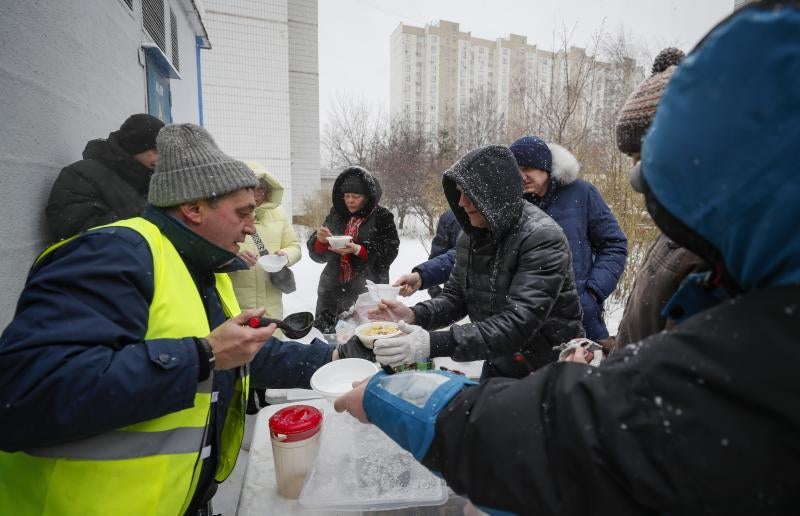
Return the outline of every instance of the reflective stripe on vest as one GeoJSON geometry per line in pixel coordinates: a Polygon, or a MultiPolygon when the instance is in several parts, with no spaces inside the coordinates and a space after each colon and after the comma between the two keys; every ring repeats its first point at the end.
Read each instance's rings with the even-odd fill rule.
{"type": "MultiPolygon", "coordinates": [[[[0,452],[0,476],[4,485],[0,487],[0,512],[18,515],[81,515],[102,514],[176,516],[185,512],[195,492],[203,460],[209,451],[203,449],[210,418],[213,377],[199,384],[192,407],[86,439],[55,446],[14,453],[0,452]]],[[[192,278],[175,248],[156,226],[141,217],[108,225],[131,228],[141,234],[148,243],[153,257],[154,290],[149,312],[148,326],[144,340],[208,335],[210,331],[203,303],[192,278]]],[[[241,369],[222,430],[219,466],[215,476],[219,481],[230,474],[240,447],[249,381],[246,368],[241,369]]],[[[239,309],[230,280],[225,274],[215,274],[216,288],[226,315],[239,314],[239,309]]],[[[66,242],[62,241],[47,249],[36,262],[66,242]]]]}

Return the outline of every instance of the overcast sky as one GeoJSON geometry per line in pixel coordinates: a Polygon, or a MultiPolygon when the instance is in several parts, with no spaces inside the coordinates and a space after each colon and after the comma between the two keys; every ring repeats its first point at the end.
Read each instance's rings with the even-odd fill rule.
{"type": "Polygon", "coordinates": [[[320,122],[323,129],[332,99],[339,95],[362,99],[389,112],[389,53],[390,35],[400,23],[421,26],[442,19],[459,23],[461,31],[471,32],[473,36],[494,40],[512,33],[526,36],[529,43],[550,50],[553,46],[553,32],[564,25],[575,28],[573,42],[574,46],[585,46],[591,35],[604,23],[606,31],[617,33],[622,27],[640,49],[640,54],[650,59],[664,46],[674,46],[688,50],[717,22],[732,11],[735,0],[404,0],[319,0],[319,36],[320,122]]]}

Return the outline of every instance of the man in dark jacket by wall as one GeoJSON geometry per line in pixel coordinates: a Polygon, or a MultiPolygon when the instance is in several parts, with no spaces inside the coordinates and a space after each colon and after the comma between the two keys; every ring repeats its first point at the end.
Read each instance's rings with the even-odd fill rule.
{"type": "Polygon", "coordinates": [[[440,296],[408,308],[399,301],[385,301],[372,315],[387,318],[399,318],[410,324],[408,335],[376,341],[374,349],[378,361],[392,366],[416,361],[423,357],[449,356],[460,361],[485,360],[483,376],[523,377],[533,370],[555,360],[554,346],[583,335],[580,307],[575,286],[569,249],[564,233],[553,220],[536,207],[522,199],[522,183],[516,163],[508,147],[488,146],[468,153],[443,174],[443,191],[463,231],[457,241],[455,266],[440,296]],[[452,326],[449,330],[428,332],[454,323],[467,314],[471,323],[452,326]]]}
{"type": "Polygon", "coordinates": [[[687,318],[671,331],[659,333],[615,352],[599,368],[573,363],[556,363],[521,380],[494,379],[477,387],[443,373],[379,374],[336,402],[336,407],[375,424],[434,471],[440,471],[454,492],[467,494],[475,504],[522,514],[548,515],[625,514],[697,514],[720,515],[796,514],[800,480],[799,411],[800,315],[800,177],[796,155],[800,129],[800,2],[760,1],[739,10],[715,27],[677,68],[664,94],[642,149],[641,167],[633,172],[633,184],[644,192],[647,208],[657,225],[672,239],[709,261],[715,267],[700,283],[685,283],[672,301],[683,300],[687,318]]]}
{"type": "Polygon", "coordinates": [[[96,139],[88,142],[83,153],[83,159],[63,168],[52,187],[46,210],[46,218],[50,229],[58,239],[66,238],[93,227],[140,215],[145,207],[150,178],[157,161],[156,136],[164,124],[159,119],[147,114],[134,114],[129,117],[118,130],[110,133],[108,139],[96,139]]]}

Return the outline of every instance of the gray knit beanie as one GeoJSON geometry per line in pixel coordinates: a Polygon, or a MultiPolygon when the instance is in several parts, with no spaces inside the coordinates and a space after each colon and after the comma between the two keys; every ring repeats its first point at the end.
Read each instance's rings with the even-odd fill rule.
{"type": "Polygon", "coordinates": [[[149,203],[157,207],[174,207],[186,202],[217,197],[240,189],[257,187],[259,183],[255,175],[245,163],[234,159],[220,150],[209,133],[202,127],[192,124],[172,124],[166,126],[158,133],[157,144],[159,158],[150,182],[148,198],[149,203]]]}

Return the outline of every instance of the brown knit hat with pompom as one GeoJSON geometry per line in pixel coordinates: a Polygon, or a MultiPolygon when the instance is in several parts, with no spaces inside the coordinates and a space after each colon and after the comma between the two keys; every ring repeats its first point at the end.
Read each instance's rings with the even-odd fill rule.
{"type": "Polygon", "coordinates": [[[625,101],[616,124],[616,139],[619,150],[627,154],[634,154],[641,152],[641,144],[644,136],[655,116],[657,106],[666,85],[676,68],[685,55],[683,51],[670,47],[661,51],[654,61],[651,72],[651,76],[644,80],[625,101]]]}

